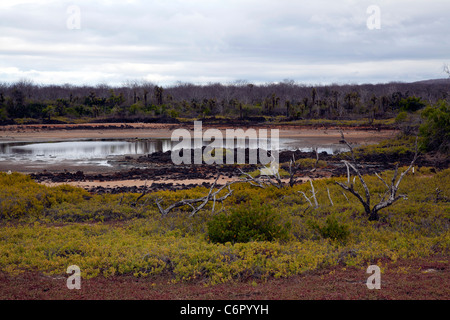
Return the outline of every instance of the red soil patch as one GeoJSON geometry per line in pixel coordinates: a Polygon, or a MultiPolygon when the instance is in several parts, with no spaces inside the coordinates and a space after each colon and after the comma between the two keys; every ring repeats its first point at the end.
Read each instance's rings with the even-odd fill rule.
{"type": "Polygon", "coordinates": [[[188,283],[171,283],[169,275],[152,278],[137,278],[130,276],[117,276],[106,279],[102,277],[81,280],[81,290],[70,290],[66,288],[67,276],[46,276],[39,273],[25,273],[16,277],[0,272],[0,300],[7,300],[448,300],[450,296],[450,273],[448,256],[438,256],[424,259],[403,259],[396,262],[382,261],[375,263],[382,269],[380,290],[369,290],[366,285],[367,278],[371,275],[366,273],[366,268],[353,268],[338,266],[284,279],[273,279],[262,281],[258,279],[208,286],[202,280],[188,283]]]}

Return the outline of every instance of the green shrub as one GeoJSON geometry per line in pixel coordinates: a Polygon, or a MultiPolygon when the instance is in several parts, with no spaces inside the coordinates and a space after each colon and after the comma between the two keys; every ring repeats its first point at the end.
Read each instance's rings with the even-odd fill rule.
{"type": "Polygon", "coordinates": [[[422,113],[422,116],[425,121],[419,128],[420,134],[424,141],[424,147],[425,151],[433,151],[437,150],[446,153],[450,153],[450,105],[445,101],[439,101],[436,105],[427,107],[422,113]]]}
{"type": "MultiPolygon", "coordinates": [[[[352,200],[348,201],[334,181],[345,177],[314,181],[320,208],[304,211],[305,204],[297,192],[310,190],[308,184],[297,185],[293,188],[279,189],[272,187],[261,189],[245,184],[234,184],[235,193],[227,199],[224,207],[235,211],[213,217],[210,210],[203,210],[191,217],[181,209],[163,217],[152,204],[152,197],[164,197],[165,204],[182,199],[204,196],[206,188],[202,187],[188,190],[164,191],[148,195],[133,207],[138,194],[115,195],[109,194],[89,196],[83,189],[76,190],[68,186],[47,188],[34,182],[27,176],[16,174],[8,175],[0,173],[0,207],[11,201],[18,205],[18,217],[29,217],[28,201],[35,206],[37,221],[17,220],[12,223],[0,219],[0,271],[13,275],[28,271],[39,272],[45,274],[64,275],[68,265],[77,264],[87,279],[98,276],[131,275],[138,277],[171,276],[173,281],[200,281],[206,284],[215,284],[254,277],[261,279],[286,277],[340,264],[351,267],[365,267],[367,263],[383,259],[424,258],[435,255],[449,256],[450,252],[449,211],[450,187],[450,169],[441,170],[419,167],[414,174],[408,173],[401,182],[401,192],[408,195],[408,199],[382,211],[380,221],[370,222],[364,217],[359,203],[352,200]],[[270,238],[283,241],[237,243],[232,228],[237,229],[242,220],[271,220],[263,217],[266,210],[276,226],[270,238]],[[216,221],[216,233],[230,229],[230,242],[224,244],[208,241],[208,222],[216,221]],[[335,206],[328,206],[327,186],[335,206]],[[104,220],[118,220],[114,223],[91,223],[104,220]],[[285,225],[286,220],[293,225],[285,225]]],[[[385,190],[384,184],[374,175],[365,175],[364,179],[372,192],[374,204],[381,199],[385,190]]],[[[391,181],[393,170],[379,173],[387,181],[391,181]]]]}
{"type": "Polygon", "coordinates": [[[223,213],[215,216],[212,220],[208,222],[208,236],[210,240],[215,243],[238,242],[240,243],[254,241],[271,241],[277,239],[284,240],[288,238],[290,225],[281,223],[280,218],[274,211],[272,207],[265,205],[255,204],[249,205],[246,203],[232,210],[231,214],[223,213]]]}
{"type": "Polygon", "coordinates": [[[328,216],[324,224],[320,224],[316,222],[310,222],[311,227],[317,231],[323,238],[328,239],[339,241],[343,243],[346,243],[350,235],[349,227],[347,225],[339,223],[335,216],[328,216]]]}
{"type": "MultiPolygon", "coordinates": [[[[290,176],[288,172],[280,167],[278,169],[278,173],[281,178],[286,178],[290,176]]],[[[256,178],[260,177],[261,175],[261,169],[259,169],[249,172],[247,172],[251,177],[256,178]]],[[[264,167],[270,169],[270,162],[269,164],[264,167]]],[[[245,179],[245,175],[241,175],[240,177],[245,179]]],[[[276,177],[272,176],[270,177],[274,178],[276,177]]]]}
{"type": "Polygon", "coordinates": [[[317,162],[317,167],[319,168],[323,168],[327,166],[328,165],[326,161],[320,160],[318,162],[316,159],[308,158],[302,158],[304,159],[299,159],[294,162],[297,164],[299,164],[302,169],[311,169],[315,167],[317,162]]]}
{"type": "Polygon", "coordinates": [[[400,101],[400,109],[401,111],[412,112],[418,111],[426,106],[426,102],[424,102],[421,98],[417,97],[407,97],[409,98],[405,98],[400,101]]]}
{"type": "Polygon", "coordinates": [[[397,124],[399,124],[405,121],[408,117],[408,113],[405,111],[400,112],[396,117],[395,120],[396,125],[397,124]]]}
{"type": "MultiPolygon", "coordinates": [[[[362,160],[371,158],[376,159],[379,161],[397,161],[401,159],[412,160],[415,150],[415,136],[399,135],[396,138],[384,140],[377,144],[372,144],[355,148],[354,152],[356,160],[362,160]]],[[[335,159],[347,159],[351,156],[349,152],[345,152],[334,156],[335,159]]]]}
{"type": "Polygon", "coordinates": [[[80,188],[66,185],[55,187],[48,187],[35,182],[30,176],[18,173],[7,174],[5,173],[0,173],[0,219],[9,220],[23,218],[37,218],[42,216],[49,209],[59,204],[66,203],[82,203],[85,199],[90,197],[88,192],[80,188]]]}

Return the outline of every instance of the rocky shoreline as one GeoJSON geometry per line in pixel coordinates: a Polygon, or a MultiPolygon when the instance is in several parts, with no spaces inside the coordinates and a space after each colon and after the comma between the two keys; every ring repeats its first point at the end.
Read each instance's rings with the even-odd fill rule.
{"type": "MultiPolygon", "coordinates": [[[[169,151],[137,156],[128,156],[118,157],[111,161],[111,166],[85,165],[80,166],[69,162],[55,164],[23,165],[8,160],[0,164],[0,170],[5,171],[11,170],[30,174],[36,181],[51,185],[66,183],[82,187],[93,193],[151,192],[162,190],[175,190],[192,188],[201,185],[209,188],[219,173],[225,179],[218,181],[219,185],[231,179],[238,179],[241,175],[240,168],[247,173],[259,169],[258,165],[174,165],[169,151]]],[[[2,126],[0,132],[0,142],[9,142],[26,141],[30,142],[63,141],[78,139],[146,139],[170,137],[173,129],[180,128],[192,129],[192,124],[169,123],[98,123],[96,124],[59,124],[2,126]]],[[[326,125],[308,126],[245,123],[255,128],[280,128],[280,137],[306,139],[310,145],[337,144],[341,138],[339,127],[326,125]]],[[[362,174],[394,169],[397,162],[401,167],[410,163],[414,155],[410,152],[404,154],[367,156],[358,160],[362,174]]],[[[343,126],[346,139],[352,143],[363,145],[377,143],[382,140],[395,137],[396,131],[392,129],[366,126],[349,127],[343,126]]],[[[324,167],[318,168],[310,177],[314,179],[347,175],[345,165],[340,161],[346,156],[320,153],[319,158],[328,164],[324,167]]],[[[449,167],[449,159],[440,155],[420,155],[416,162],[417,166],[433,167],[437,170],[449,167]]],[[[291,159],[316,158],[315,152],[303,152],[297,151],[280,151],[279,160],[282,169],[288,171],[288,165],[291,159]]],[[[205,123],[204,130],[208,127],[222,129],[235,126],[239,123],[218,123],[205,123]]],[[[249,163],[247,148],[245,163],[249,163]]],[[[235,150],[235,163],[239,151],[235,150]]],[[[300,173],[297,178],[303,178],[300,173]]]]}
{"type": "MultiPolygon", "coordinates": [[[[120,193],[127,192],[136,193],[151,192],[163,190],[179,190],[202,186],[209,188],[219,174],[224,179],[217,182],[218,186],[232,179],[237,180],[242,174],[240,170],[251,172],[257,170],[261,166],[248,164],[240,165],[236,164],[210,165],[205,164],[199,165],[174,165],[171,160],[171,155],[169,150],[168,152],[159,152],[146,156],[141,156],[136,158],[126,157],[120,161],[134,168],[100,173],[91,173],[80,171],[51,172],[44,170],[40,172],[30,174],[32,178],[41,183],[54,184],[69,184],[86,183],[84,188],[93,193],[120,193]],[[119,186],[114,184],[126,181],[119,186]]],[[[313,173],[308,173],[301,171],[295,176],[298,178],[308,178],[317,179],[342,176],[346,176],[346,169],[340,159],[345,157],[321,153],[318,158],[326,162],[326,166],[319,168],[313,173]]],[[[385,170],[389,170],[395,167],[394,162],[408,166],[413,156],[408,154],[400,158],[386,159],[381,156],[378,158],[360,159],[360,171],[364,174],[371,174],[385,170]]],[[[311,158],[315,159],[316,154],[312,152],[290,151],[284,151],[279,154],[280,168],[289,171],[289,161],[293,158],[297,159],[311,158]]],[[[417,166],[435,166],[432,160],[420,156],[417,162],[417,166]]],[[[448,166],[448,159],[445,163],[441,163],[437,168],[448,166]]],[[[248,161],[248,148],[246,154],[248,161]]]]}

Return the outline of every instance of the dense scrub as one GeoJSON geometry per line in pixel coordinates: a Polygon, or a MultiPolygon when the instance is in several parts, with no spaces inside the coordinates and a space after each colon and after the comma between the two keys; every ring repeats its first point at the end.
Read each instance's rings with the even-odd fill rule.
{"type": "MultiPolygon", "coordinates": [[[[310,192],[309,184],[296,185],[292,188],[279,189],[272,187],[261,189],[245,184],[233,184],[234,193],[222,205],[217,204],[213,213],[211,203],[194,216],[189,218],[190,207],[180,208],[162,218],[154,203],[157,196],[167,204],[183,199],[203,196],[208,191],[204,188],[178,191],[163,191],[146,195],[137,202],[138,194],[92,195],[83,190],[66,186],[52,188],[39,185],[26,176],[18,174],[0,174],[0,270],[14,274],[29,270],[39,270],[45,273],[64,274],[69,265],[79,265],[84,277],[132,274],[138,277],[170,273],[174,281],[200,279],[211,284],[236,279],[285,277],[322,267],[336,265],[363,266],[383,258],[394,260],[405,257],[425,257],[436,254],[448,255],[450,251],[449,169],[434,173],[425,167],[405,176],[400,191],[408,195],[408,200],[402,200],[381,211],[379,221],[369,222],[364,215],[361,205],[348,195],[348,200],[332,179],[314,180],[319,207],[312,209],[298,191],[310,192]],[[210,237],[215,228],[217,233],[223,229],[232,240],[214,241],[210,237]],[[242,223],[246,212],[253,215],[242,223]],[[330,204],[327,187],[334,204],[330,204]],[[258,203],[262,205],[263,210],[257,211],[258,203]],[[248,235],[238,240],[239,233],[248,235]],[[259,237],[262,233],[271,237],[259,237]]],[[[373,176],[364,176],[375,200],[386,191],[380,180],[373,176]]],[[[381,175],[387,180],[394,174],[388,170],[381,175]]]]}
{"type": "Polygon", "coordinates": [[[450,152],[450,105],[441,100],[440,102],[433,106],[429,106],[422,112],[422,116],[425,120],[419,129],[420,133],[424,140],[424,144],[423,149],[427,151],[437,150],[447,154],[450,152]]]}
{"type": "Polygon", "coordinates": [[[442,99],[447,100],[450,94],[448,90],[448,80],[443,80],[432,83],[400,83],[349,85],[331,85],[309,86],[301,85],[289,80],[278,83],[270,83],[257,85],[245,82],[226,84],[217,83],[205,85],[182,83],[164,88],[148,82],[131,82],[119,87],[111,87],[106,85],[88,86],[75,86],[68,84],[61,86],[43,86],[25,80],[14,83],[0,83],[0,123],[47,123],[104,121],[137,122],[171,121],[175,118],[187,118],[224,117],[234,119],[252,119],[261,122],[279,117],[289,121],[327,119],[331,121],[339,120],[366,119],[366,123],[372,123],[377,120],[394,119],[400,112],[409,113],[417,112],[428,104],[433,104],[442,99]]]}

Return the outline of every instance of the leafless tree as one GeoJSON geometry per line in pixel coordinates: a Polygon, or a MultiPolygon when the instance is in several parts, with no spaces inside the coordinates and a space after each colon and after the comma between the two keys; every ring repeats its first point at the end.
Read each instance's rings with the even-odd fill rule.
{"type": "Polygon", "coordinates": [[[164,209],[161,204],[162,199],[159,198],[155,200],[157,206],[162,216],[166,216],[170,211],[178,207],[189,206],[192,208],[191,217],[193,216],[206,206],[207,202],[213,201],[213,210],[214,212],[216,202],[222,202],[232,195],[233,191],[230,187],[231,185],[241,181],[233,181],[228,183],[213,191],[215,188],[220,175],[218,175],[212,186],[211,186],[207,195],[206,196],[194,199],[187,199],[176,202],[164,209]],[[228,193],[221,197],[217,198],[218,194],[226,188],[228,189],[228,193]],[[193,205],[199,203],[198,207],[193,205]]]}
{"type": "Polygon", "coordinates": [[[304,176],[305,174],[308,176],[312,173],[316,171],[319,160],[319,156],[318,149],[314,147],[314,151],[316,155],[316,161],[313,168],[309,170],[305,169],[307,170],[301,168],[301,164],[297,162],[294,155],[292,155],[292,158],[289,164],[289,183],[290,187],[293,187],[298,181],[297,177],[298,173],[302,173],[304,176]]]}
{"type": "Polygon", "coordinates": [[[271,185],[279,189],[285,188],[285,184],[282,179],[278,171],[274,168],[262,168],[259,170],[266,170],[266,173],[258,176],[254,177],[240,169],[239,170],[246,178],[242,178],[240,182],[246,182],[252,185],[263,189],[267,186],[271,185]]]}
{"type": "Polygon", "coordinates": [[[274,186],[279,189],[281,189],[287,186],[293,187],[298,181],[298,174],[307,175],[316,171],[317,165],[319,160],[319,156],[316,148],[315,150],[316,154],[316,161],[314,166],[311,170],[306,170],[301,168],[301,164],[296,162],[294,154],[292,158],[289,163],[289,178],[287,183],[283,181],[280,174],[278,168],[280,167],[274,168],[265,168],[267,167],[260,168],[260,172],[265,171],[265,174],[262,174],[257,177],[253,177],[249,174],[239,169],[240,173],[245,176],[246,181],[253,185],[261,188],[265,188],[265,186],[270,185],[274,186]]]}
{"type": "MultiPolygon", "coordinates": [[[[258,177],[252,177],[250,174],[246,173],[240,169],[240,172],[245,176],[245,180],[242,180],[242,182],[247,182],[254,186],[264,189],[266,186],[271,185],[281,189],[287,186],[293,187],[298,181],[298,177],[295,176],[299,173],[304,176],[305,175],[309,177],[309,181],[311,188],[311,194],[309,197],[303,190],[298,192],[303,195],[309,205],[307,209],[310,207],[316,209],[319,207],[318,201],[316,196],[317,192],[314,187],[313,182],[313,178],[309,175],[316,171],[319,160],[319,155],[317,149],[315,149],[316,157],[316,161],[312,169],[301,169],[301,164],[296,162],[294,154],[292,157],[292,159],[289,164],[289,179],[287,183],[283,182],[278,171],[276,169],[272,175],[262,175],[258,177]]],[[[333,204],[330,196],[328,191],[329,198],[332,206],[333,204]]]]}
{"type": "Polygon", "coordinates": [[[240,173],[246,177],[240,180],[242,182],[247,182],[253,186],[255,186],[264,189],[266,186],[266,184],[258,178],[253,177],[249,174],[245,172],[241,169],[239,168],[240,173]]]}
{"type": "Polygon", "coordinates": [[[304,197],[312,208],[317,209],[319,206],[316,196],[317,192],[315,190],[314,186],[312,182],[312,180],[309,180],[311,187],[311,192],[312,194],[309,198],[304,191],[299,191],[304,197]],[[314,206],[312,203],[311,199],[315,200],[314,201],[314,206]]]}
{"type": "Polygon", "coordinates": [[[375,221],[379,220],[378,211],[393,204],[400,199],[407,199],[407,196],[403,194],[397,194],[401,181],[413,167],[418,155],[417,137],[416,139],[415,148],[415,155],[409,166],[400,176],[397,181],[398,173],[398,164],[397,164],[390,184],[387,183],[377,172],[376,175],[383,183],[386,186],[387,190],[380,201],[372,207],[371,204],[371,197],[369,189],[356,163],[352,146],[347,141],[344,137],[343,133],[341,132],[342,139],[350,149],[352,157],[353,163],[346,160],[342,160],[347,169],[347,183],[335,182],[346,191],[350,192],[352,194],[360,201],[364,208],[366,214],[367,214],[370,221],[375,221]],[[358,177],[364,190],[364,195],[361,195],[355,188],[356,176],[358,177]],[[356,175],[352,181],[351,177],[351,169],[356,175]]]}

